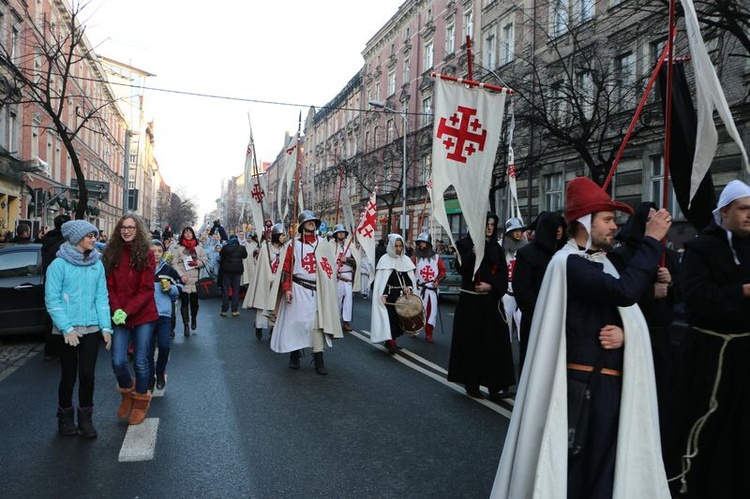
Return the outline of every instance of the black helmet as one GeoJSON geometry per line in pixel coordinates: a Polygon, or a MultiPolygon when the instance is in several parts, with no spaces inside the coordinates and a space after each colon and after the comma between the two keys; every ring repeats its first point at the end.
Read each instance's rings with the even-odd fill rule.
{"type": "Polygon", "coordinates": [[[316,231],[320,227],[321,223],[320,219],[316,215],[313,211],[309,210],[304,210],[299,214],[298,219],[299,226],[298,227],[298,232],[302,233],[302,227],[306,222],[310,221],[314,221],[316,225],[316,231]]]}
{"type": "Polygon", "coordinates": [[[334,226],[332,233],[332,235],[336,235],[337,233],[341,232],[345,233],[346,237],[349,234],[343,224],[338,224],[334,226]]]}
{"type": "Polygon", "coordinates": [[[284,227],[282,223],[277,223],[272,226],[271,230],[271,234],[274,235],[279,235],[284,233],[284,227]]]}
{"type": "Polygon", "coordinates": [[[421,232],[416,239],[416,242],[424,242],[432,246],[431,237],[427,232],[421,232]]]}

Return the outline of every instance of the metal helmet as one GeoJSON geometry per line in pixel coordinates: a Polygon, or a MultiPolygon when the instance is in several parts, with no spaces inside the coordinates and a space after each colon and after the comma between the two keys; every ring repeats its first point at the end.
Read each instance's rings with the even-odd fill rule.
{"type": "Polygon", "coordinates": [[[348,232],[345,228],[343,224],[338,224],[336,225],[335,225],[332,231],[332,235],[336,235],[337,233],[341,232],[345,233],[346,236],[348,236],[348,232]]]}
{"type": "Polygon", "coordinates": [[[416,243],[423,242],[424,242],[432,246],[432,242],[431,237],[427,232],[421,232],[416,239],[416,243]]]}
{"type": "Polygon", "coordinates": [[[515,230],[520,230],[525,229],[525,227],[519,218],[515,217],[511,217],[506,221],[505,226],[505,233],[507,234],[515,230]]]}
{"type": "Polygon", "coordinates": [[[284,234],[285,232],[284,227],[282,223],[277,223],[272,226],[271,231],[271,235],[277,235],[284,234]]]}
{"type": "Polygon", "coordinates": [[[316,225],[316,231],[320,227],[321,221],[313,211],[309,210],[304,210],[299,214],[298,219],[299,226],[298,228],[298,232],[302,232],[302,227],[306,222],[310,221],[314,221],[316,225]]]}

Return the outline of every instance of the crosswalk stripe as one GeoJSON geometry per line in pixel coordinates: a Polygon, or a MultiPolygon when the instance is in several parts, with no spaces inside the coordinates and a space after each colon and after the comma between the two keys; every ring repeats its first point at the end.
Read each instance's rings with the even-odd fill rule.
{"type": "Polygon", "coordinates": [[[159,424],[159,418],[146,418],[140,425],[129,425],[118,457],[118,462],[129,462],[153,460],[154,456],[157,432],[159,424]]]}

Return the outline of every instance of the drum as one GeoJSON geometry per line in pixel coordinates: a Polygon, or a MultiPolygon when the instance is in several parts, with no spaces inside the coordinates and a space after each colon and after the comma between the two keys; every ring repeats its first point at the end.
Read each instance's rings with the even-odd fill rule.
{"type": "Polygon", "coordinates": [[[394,307],[398,317],[400,325],[404,331],[411,336],[417,336],[425,325],[425,317],[423,304],[421,298],[413,294],[408,295],[402,295],[397,298],[394,307]]]}

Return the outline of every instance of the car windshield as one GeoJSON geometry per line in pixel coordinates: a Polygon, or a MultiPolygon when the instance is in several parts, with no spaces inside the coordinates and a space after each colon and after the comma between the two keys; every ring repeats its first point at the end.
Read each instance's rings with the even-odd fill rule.
{"type": "Polygon", "coordinates": [[[0,255],[0,278],[7,278],[31,276],[37,274],[37,252],[29,251],[20,251],[18,252],[11,252],[0,255]]]}

